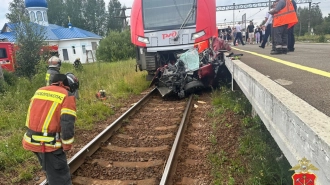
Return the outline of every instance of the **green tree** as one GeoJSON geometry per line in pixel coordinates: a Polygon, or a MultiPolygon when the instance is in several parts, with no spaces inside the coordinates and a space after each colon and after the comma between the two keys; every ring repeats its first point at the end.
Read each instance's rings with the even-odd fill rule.
{"type": "Polygon", "coordinates": [[[313,28],[315,32],[316,31],[316,27],[322,23],[323,22],[322,13],[319,7],[320,6],[313,6],[309,12],[309,9],[305,7],[303,8],[299,7],[297,10],[297,14],[299,22],[295,27],[295,34],[301,36],[306,34],[307,32],[308,34],[308,25],[309,15],[310,17],[310,28],[313,28]]]}
{"type": "Polygon", "coordinates": [[[316,34],[322,35],[326,34],[330,34],[330,14],[327,15],[329,16],[324,17],[324,19],[322,23],[323,24],[318,25],[316,28],[316,34]]]}
{"type": "MultiPolygon", "coordinates": [[[[66,3],[65,12],[66,10],[66,18],[70,17],[70,20],[74,27],[77,27],[83,29],[88,30],[88,29],[84,15],[85,8],[84,8],[87,3],[87,0],[67,0],[66,3]]],[[[68,23],[68,19],[67,19],[64,21],[64,25],[67,25],[68,23]]]]}
{"type": "Polygon", "coordinates": [[[110,62],[132,58],[135,56],[135,48],[130,39],[130,31],[127,29],[122,32],[114,31],[110,31],[107,37],[102,40],[101,41],[96,53],[97,59],[103,61],[110,62]]]}
{"type": "Polygon", "coordinates": [[[65,9],[66,5],[63,1],[64,0],[47,0],[48,2],[48,17],[49,23],[58,25],[62,26],[66,26],[64,25],[67,21],[68,15],[67,17],[65,9]]]}
{"type": "Polygon", "coordinates": [[[45,39],[45,28],[37,24],[27,21],[27,19],[23,19],[26,20],[18,23],[14,30],[16,39],[16,44],[19,48],[15,51],[16,65],[16,74],[20,76],[24,76],[31,79],[37,72],[37,66],[40,61],[40,54],[41,48],[45,39]]]}
{"type": "Polygon", "coordinates": [[[313,28],[314,33],[320,32],[320,30],[317,30],[317,26],[322,24],[323,20],[322,12],[321,11],[318,5],[314,6],[312,6],[310,14],[311,14],[311,28],[313,28]]]}
{"type": "Polygon", "coordinates": [[[121,7],[121,3],[117,0],[110,0],[108,7],[107,24],[107,31],[109,32],[111,30],[120,31],[122,28],[122,19],[115,17],[119,17],[121,14],[121,10],[119,10],[121,7]]]}
{"type": "Polygon", "coordinates": [[[84,16],[86,20],[86,29],[90,31],[100,35],[104,35],[105,33],[105,27],[106,15],[105,4],[104,0],[88,0],[86,3],[84,12],[84,16]]]}
{"type": "Polygon", "coordinates": [[[10,2],[9,7],[9,11],[11,12],[6,14],[6,18],[11,22],[13,23],[17,23],[25,17],[28,17],[28,13],[26,9],[25,10],[25,5],[24,0],[13,0],[13,2],[10,2]]]}

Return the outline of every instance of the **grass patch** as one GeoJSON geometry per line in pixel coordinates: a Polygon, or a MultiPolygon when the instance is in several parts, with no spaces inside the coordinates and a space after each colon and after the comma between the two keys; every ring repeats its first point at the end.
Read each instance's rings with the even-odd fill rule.
{"type": "Polygon", "coordinates": [[[214,92],[213,97],[213,103],[214,109],[211,114],[215,122],[212,122],[212,133],[210,139],[212,146],[208,158],[212,168],[213,184],[217,185],[232,184],[261,185],[270,184],[275,185],[292,184],[292,178],[293,172],[288,171],[291,167],[287,160],[281,155],[283,154],[262,122],[259,117],[251,117],[251,105],[242,92],[234,92],[224,87],[221,91],[214,92]]]}
{"type": "MultiPolygon", "coordinates": [[[[149,84],[145,79],[146,72],[135,72],[135,60],[124,61],[109,63],[99,63],[85,64],[83,70],[76,71],[71,64],[62,64],[61,73],[72,72],[79,78],[80,84],[79,94],[80,98],[77,102],[77,118],[76,127],[80,129],[92,129],[96,122],[105,120],[109,116],[115,112],[111,107],[120,105],[120,99],[126,98],[132,94],[138,94],[147,88],[149,84]],[[95,95],[100,89],[104,89],[109,97],[106,101],[100,101],[96,100],[95,95]]],[[[15,174],[16,178],[9,180],[10,183],[31,179],[34,170],[40,167],[31,165],[36,163],[35,158],[32,152],[25,151],[22,147],[21,143],[22,137],[25,131],[25,120],[30,99],[37,89],[45,85],[45,78],[46,68],[42,65],[40,72],[30,80],[23,78],[18,78],[17,82],[11,86],[6,84],[6,91],[0,95],[0,176],[9,178],[11,174],[15,174]],[[23,166],[25,170],[20,170],[23,166]]]]}
{"type": "Polygon", "coordinates": [[[310,35],[306,34],[306,35],[296,37],[296,41],[306,42],[319,43],[329,43],[330,41],[330,34],[324,35],[310,35]]]}

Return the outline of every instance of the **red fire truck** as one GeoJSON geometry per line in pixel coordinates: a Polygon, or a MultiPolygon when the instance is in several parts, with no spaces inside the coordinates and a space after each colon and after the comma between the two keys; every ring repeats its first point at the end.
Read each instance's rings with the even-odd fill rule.
{"type": "Polygon", "coordinates": [[[6,70],[12,72],[15,70],[15,66],[14,68],[15,63],[14,54],[15,54],[14,49],[14,44],[13,44],[9,42],[0,42],[0,62],[1,68],[6,70]]]}
{"type": "MultiPolygon", "coordinates": [[[[12,43],[8,42],[2,42],[0,39],[0,62],[1,68],[5,70],[10,72],[14,72],[15,70],[15,50],[19,49],[12,43]]],[[[44,60],[46,60],[52,56],[57,55],[58,53],[58,45],[50,45],[52,46],[45,45],[44,47],[43,45],[40,51],[40,56],[43,57],[44,60]]]]}

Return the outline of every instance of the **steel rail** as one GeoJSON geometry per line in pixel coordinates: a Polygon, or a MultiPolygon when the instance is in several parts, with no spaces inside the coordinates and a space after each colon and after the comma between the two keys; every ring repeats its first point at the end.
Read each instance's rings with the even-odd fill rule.
{"type": "MultiPolygon", "coordinates": [[[[140,100],[133,106],[128,110],[112,123],[92,140],[86,145],[69,160],[68,164],[70,168],[70,172],[71,174],[75,172],[84,162],[86,157],[91,156],[96,150],[100,148],[100,145],[108,140],[113,134],[116,131],[121,127],[122,122],[130,116],[134,114],[139,108],[145,104],[154,92],[156,92],[156,88],[155,88],[140,100]]],[[[48,184],[47,179],[46,179],[39,185],[44,185],[48,184]]]]}
{"type": "Polygon", "coordinates": [[[192,94],[189,99],[183,115],[176,137],[174,142],[168,159],[160,182],[160,185],[168,185],[172,183],[172,178],[176,172],[177,158],[179,156],[180,152],[181,145],[183,141],[184,137],[184,130],[185,132],[187,125],[187,121],[188,123],[190,115],[192,108],[192,96],[193,98],[192,94]]]}

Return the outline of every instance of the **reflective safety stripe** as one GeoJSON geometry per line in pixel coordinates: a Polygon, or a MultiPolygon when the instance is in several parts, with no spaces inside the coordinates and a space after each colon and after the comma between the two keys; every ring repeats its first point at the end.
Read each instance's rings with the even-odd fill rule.
{"type": "Polygon", "coordinates": [[[43,142],[50,142],[54,141],[55,138],[53,137],[44,136],[32,135],[32,139],[36,141],[43,142]]]}
{"type": "Polygon", "coordinates": [[[66,95],[58,92],[49,91],[45,90],[37,90],[32,99],[37,99],[46,100],[54,102],[59,103],[61,104],[63,101],[66,95]]]}
{"type": "Polygon", "coordinates": [[[48,113],[42,128],[42,132],[45,133],[47,133],[48,129],[48,127],[55,111],[57,106],[58,106],[58,103],[54,102],[53,103],[48,113]]]}
{"type": "Polygon", "coordinates": [[[62,143],[65,144],[72,144],[74,141],[74,137],[68,140],[63,140],[62,138],[62,143]]]}
{"type": "Polygon", "coordinates": [[[47,87],[48,85],[49,87],[49,83],[50,75],[51,74],[47,73],[45,79],[47,87]]]}
{"type": "MultiPolygon", "coordinates": [[[[27,143],[37,146],[41,146],[40,143],[37,143],[31,142],[31,138],[26,135],[26,132],[24,135],[24,139],[27,143]]],[[[45,146],[56,148],[60,148],[62,147],[62,143],[58,141],[54,144],[56,145],[46,144],[45,142],[45,146]]]]}
{"type": "Polygon", "coordinates": [[[29,123],[30,115],[30,111],[32,104],[33,101],[31,101],[28,109],[26,120],[26,127],[30,128],[29,127],[29,123]]]}
{"type": "Polygon", "coordinates": [[[61,115],[64,114],[68,114],[76,117],[76,111],[66,108],[62,108],[61,111],[61,115]]]}

